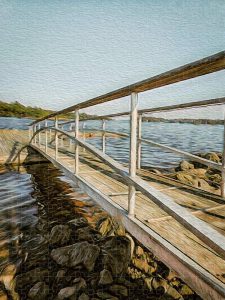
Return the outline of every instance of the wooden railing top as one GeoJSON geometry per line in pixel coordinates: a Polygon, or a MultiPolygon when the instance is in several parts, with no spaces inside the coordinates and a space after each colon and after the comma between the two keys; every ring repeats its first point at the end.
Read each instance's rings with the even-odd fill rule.
{"type": "Polygon", "coordinates": [[[34,124],[46,119],[62,114],[63,114],[79,109],[87,108],[88,107],[103,103],[130,95],[133,91],[138,93],[168,85],[178,82],[193,78],[215,72],[225,69],[225,51],[223,51],[213,55],[196,61],[174,69],[169,71],[138,82],[124,87],[113,91],[108,93],[74,105],[66,108],[57,112],[50,114],[31,123],[34,124]]]}

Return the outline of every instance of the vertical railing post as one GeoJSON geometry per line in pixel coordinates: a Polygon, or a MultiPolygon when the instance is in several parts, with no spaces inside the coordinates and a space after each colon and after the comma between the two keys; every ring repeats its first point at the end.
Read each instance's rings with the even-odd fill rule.
{"type": "Polygon", "coordinates": [[[46,119],[45,122],[45,128],[46,126],[45,133],[45,151],[47,154],[48,142],[48,133],[47,129],[48,123],[46,119]]]}
{"type": "MultiPolygon", "coordinates": [[[[32,125],[32,138],[34,136],[35,130],[35,125],[32,125]]],[[[31,142],[33,144],[35,144],[35,137],[34,137],[31,142]]]]}
{"type": "MultiPolygon", "coordinates": [[[[137,110],[138,104],[138,94],[134,92],[131,95],[131,101],[130,122],[130,156],[129,169],[129,173],[130,177],[134,178],[136,176],[136,172],[137,152],[137,118],[138,114],[137,110]]],[[[130,184],[129,186],[128,201],[128,212],[129,216],[134,216],[135,204],[135,196],[136,190],[134,186],[135,185],[130,184]]]]}
{"type": "Polygon", "coordinates": [[[31,126],[28,126],[29,140],[31,139],[32,135],[31,130],[31,126]]]}
{"type": "Polygon", "coordinates": [[[224,199],[225,197],[225,110],[224,112],[224,126],[223,143],[222,159],[222,163],[221,178],[221,195],[224,199]]]}
{"type": "MultiPolygon", "coordinates": [[[[64,145],[63,136],[61,133],[60,146],[63,148],[64,145]]],[[[62,124],[61,129],[62,131],[64,126],[62,124]]]]}
{"type": "MultiPolygon", "coordinates": [[[[69,137],[69,149],[71,149],[72,143],[72,141],[69,137]]],[[[73,131],[72,130],[72,124],[70,124],[69,128],[69,132],[73,131]]]]}
{"type": "MultiPolygon", "coordinates": [[[[37,145],[37,135],[35,135],[34,140],[34,144],[37,145]]],[[[34,127],[34,133],[36,133],[37,129],[37,124],[35,124],[34,127]]]]}
{"type": "Polygon", "coordinates": [[[102,152],[105,153],[106,151],[106,135],[105,131],[106,127],[106,121],[104,118],[102,121],[102,131],[103,129],[102,136],[102,152]]]}
{"type": "MultiPolygon", "coordinates": [[[[58,133],[59,132],[55,131],[55,160],[59,159],[58,158],[58,133]]],[[[56,115],[55,120],[55,128],[58,129],[58,118],[56,115]]]]}
{"type": "MultiPolygon", "coordinates": [[[[75,140],[75,174],[78,174],[79,168],[79,147],[77,142],[75,140]]],[[[76,110],[75,113],[75,138],[79,138],[79,110],[76,110]]]]}
{"type": "MultiPolygon", "coordinates": [[[[38,135],[38,146],[41,147],[41,132],[39,132],[38,135]]],[[[41,123],[39,123],[38,126],[38,130],[42,129],[41,128],[41,123]]]]}
{"type": "Polygon", "coordinates": [[[142,114],[140,114],[138,118],[138,135],[137,144],[138,142],[137,151],[137,168],[140,169],[141,167],[141,145],[142,129],[142,114]]]}
{"type": "MultiPolygon", "coordinates": [[[[83,139],[85,142],[86,139],[86,135],[85,130],[86,124],[84,120],[83,122],[82,128],[83,132],[83,139]]],[[[85,150],[87,149],[83,148],[83,152],[87,151],[85,150]]]]}

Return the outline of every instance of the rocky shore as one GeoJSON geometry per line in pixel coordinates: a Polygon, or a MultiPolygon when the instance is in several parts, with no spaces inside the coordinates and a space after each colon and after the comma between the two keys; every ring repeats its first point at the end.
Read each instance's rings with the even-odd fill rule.
{"type": "MultiPolygon", "coordinates": [[[[198,162],[182,160],[177,168],[176,168],[170,172],[165,176],[178,180],[183,183],[202,189],[206,191],[220,195],[221,191],[221,181],[222,179],[220,171],[210,168],[198,162]]],[[[210,160],[217,163],[222,163],[222,154],[214,152],[209,152],[207,153],[198,153],[197,155],[205,159],[210,160]]]]}
{"type": "Polygon", "coordinates": [[[86,300],[109,299],[113,300],[122,299],[200,299],[190,288],[179,279],[175,273],[164,265],[151,253],[145,249],[114,219],[110,217],[103,212],[99,214],[95,222],[89,223],[85,217],[79,216],[72,218],[70,211],[64,210],[61,214],[61,223],[58,218],[49,222],[44,218],[40,220],[36,227],[36,232],[33,232],[33,238],[23,237],[23,246],[26,256],[22,265],[15,278],[15,289],[21,299],[41,300],[48,299],[63,300],[61,299],[86,300]]]}

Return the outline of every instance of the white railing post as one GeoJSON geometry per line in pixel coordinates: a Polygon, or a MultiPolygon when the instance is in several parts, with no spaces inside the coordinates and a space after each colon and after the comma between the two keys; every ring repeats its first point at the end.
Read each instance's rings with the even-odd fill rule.
{"type": "MultiPolygon", "coordinates": [[[[69,149],[71,149],[72,143],[72,141],[69,137],[69,149]]],[[[72,122],[69,127],[69,131],[71,134],[72,128],[72,122]]]]}
{"type": "MultiPolygon", "coordinates": [[[[45,151],[47,154],[48,142],[48,132],[46,127],[45,132],[45,151]]],[[[48,123],[46,119],[45,121],[45,127],[49,126],[48,125],[48,123]]]]}
{"type": "MultiPolygon", "coordinates": [[[[131,100],[130,121],[130,155],[129,170],[129,174],[132,178],[136,176],[136,172],[137,152],[137,118],[138,114],[137,110],[138,104],[138,94],[134,92],[131,95],[131,100]]],[[[128,204],[128,213],[130,216],[134,216],[135,204],[135,194],[136,190],[134,186],[131,184],[129,185],[128,204]]]]}
{"type": "MultiPolygon", "coordinates": [[[[40,148],[41,146],[41,132],[39,132],[38,135],[38,144],[40,148]]],[[[39,131],[41,127],[41,123],[39,123],[38,125],[38,129],[39,131]]]]}
{"type": "Polygon", "coordinates": [[[137,168],[140,169],[141,167],[141,145],[142,129],[142,114],[140,114],[138,118],[138,139],[137,144],[138,142],[137,151],[137,168]]]}
{"type": "MultiPolygon", "coordinates": [[[[58,158],[58,133],[59,132],[55,131],[55,160],[59,159],[58,158]]],[[[55,120],[55,128],[58,129],[58,118],[56,115],[55,120]]]]}
{"type": "MultiPolygon", "coordinates": [[[[85,142],[86,139],[86,135],[85,130],[86,124],[84,120],[83,122],[82,128],[83,132],[83,139],[85,142]]],[[[87,151],[85,150],[87,149],[83,148],[83,152],[87,151]]]]}
{"type": "MultiPolygon", "coordinates": [[[[35,125],[32,125],[32,138],[34,136],[35,130],[35,125]]],[[[35,137],[34,137],[31,142],[33,144],[35,144],[35,137]]]]}
{"type": "Polygon", "coordinates": [[[224,199],[225,197],[225,110],[224,112],[224,128],[223,143],[222,159],[222,163],[221,178],[221,195],[224,199]]]}
{"type": "MultiPolygon", "coordinates": [[[[37,135],[35,135],[34,140],[34,144],[37,145],[37,135]]],[[[34,133],[36,133],[37,129],[37,124],[34,124],[34,133]]]]}
{"type": "MultiPolygon", "coordinates": [[[[63,135],[60,135],[61,139],[60,137],[60,145],[63,149],[64,144],[63,137],[63,135]]],[[[62,124],[61,129],[62,131],[64,126],[62,124]]]]}
{"type": "MultiPolygon", "coordinates": [[[[79,168],[79,147],[77,142],[75,140],[75,174],[78,174],[79,168]]],[[[76,110],[75,113],[75,138],[79,138],[79,110],[76,110]]]]}
{"type": "Polygon", "coordinates": [[[102,136],[102,152],[105,153],[106,151],[106,135],[105,131],[106,127],[106,121],[104,118],[102,121],[102,131],[103,129],[102,136]]]}

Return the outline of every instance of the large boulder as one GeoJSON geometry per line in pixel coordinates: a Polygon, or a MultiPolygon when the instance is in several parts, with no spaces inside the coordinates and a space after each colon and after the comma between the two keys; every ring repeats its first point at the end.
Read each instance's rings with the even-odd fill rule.
{"type": "Polygon", "coordinates": [[[100,253],[100,249],[97,245],[89,244],[89,243],[85,241],[68,246],[55,249],[54,248],[51,252],[51,256],[54,261],[58,264],[62,266],[69,267],[75,267],[79,265],[83,265],[88,271],[92,271],[94,268],[96,260],[98,257],[100,253]]]}
{"type": "Polygon", "coordinates": [[[131,244],[130,240],[126,237],[122,236],[113,236],[115,237],[111,237],[108,241],[107,240],[103,247],[103,254],[104,252],[103,262],[105,269],[110,270],[114,276],[121,274],[127,271],[128,266],[131,258],[131,244]]]}

